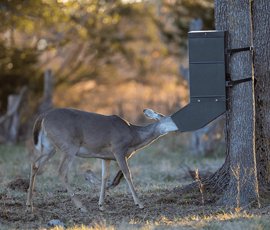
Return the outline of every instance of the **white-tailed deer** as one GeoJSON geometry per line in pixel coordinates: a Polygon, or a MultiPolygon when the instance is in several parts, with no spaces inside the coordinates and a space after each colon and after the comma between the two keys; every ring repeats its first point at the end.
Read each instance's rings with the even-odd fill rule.
{"type": "Polygon", "coordinates": [[[94,158],[98,158],[102,159],[102,179],[99,203],[100,210],[104,210],[104,202],[106,183],[109,176],[109,167],[111,159],[117,161],[120,169],[123,173],[132,194],[135,203],[139,208],[143,208],[143,204],[139,200],[135,191],[127,161],[135,151],[144,147],[161,136],[169,132],[179,130],[170,117],[166,117],[149,109],[144,110],[144,114],[148,117],[158,121],[145,126],[136,126],[129,123],[116,115],[108,116],[71,109],[64,108],[62,109],[54,109],[41,116],[36,120],[33,131],[33,135],[35,150],[39,153],[39,157],[32,162],[31,171],[30,182],[27,199],[27,206],[32,208],[32,197],[36,174],[55,153],[57,149],[63,153],[63,158],[59,168],[60,179],[70,195],[77,208],[85,212],[86,209],[75,195],[67,180],[67,173],[75,157],[94,158]]]}

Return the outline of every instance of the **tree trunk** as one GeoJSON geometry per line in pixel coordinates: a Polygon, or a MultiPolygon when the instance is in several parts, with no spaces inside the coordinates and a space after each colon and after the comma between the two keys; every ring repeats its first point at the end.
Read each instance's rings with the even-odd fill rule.
{"type": "Polygon", "coordinates": [[[261,192],[269,191],[270,187],[270,110],[269,112],[270,104],[270,42],[270,35],[269,31],[270,27],[270,0],[257,0],[253,2],[253,33],[254,57],[254,73],[256,81],[255,88],[256,110],[256,150],[259,186],[261,192]]]}
{"type": "Polygon", "coordinates": [[[43,96],[41,104],[40,104],[38,113],[40,114],[45,112],[52,108],[53,106],[52,97],[53,99],[53,87],[54,85],[52,71],[50,70],[46,70],[44,74],[44,83],[43,96]]]}
{"type": "MultiPolygon", "coordinates": [[[[256,164],[255,151],[255,114],[254,91],[254,86],[253,81],[237,85],[230,89],[228,93],[229,98],[227,119],[228,121],[228,145],[227,145],[229,157],[230,171],[229,169],[230,180],[226,190],[223,194],[220,203],[230,206],[243,207],[247,206],[252,202],[258,200],[258,190],[256,164]]],[[[252,36],[251,5],[250,0],[231,1],[227,0],[222,4],[227,4],[227,13],[224,18],[227,28],[223,28],[223,22],[215,24],[217,29],[225,29],[229,32],[228,41],[230,48],[238,48],[252,45],[252,36]]],[[[252,76],[252,55],[248,52],[243,52],[232,55],[229,61],[229,72],[233,80],[243,79],[252,76]]],[[[220,0],[216,0],[216,8],[221,10],[219,4],[220,0]]],[[[221,17],[217,13],[215,17],[221,17]]]]}

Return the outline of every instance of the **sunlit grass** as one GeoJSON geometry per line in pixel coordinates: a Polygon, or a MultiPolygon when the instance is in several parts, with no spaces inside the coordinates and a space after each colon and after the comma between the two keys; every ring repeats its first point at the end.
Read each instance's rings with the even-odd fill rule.
{"type": "MultiPolygon", "coordinates": [[[[249,214],[245,212],[240,213],[230,213],[214,214],[210,216],[197,216],[195,215],[184,218],[171,220],[165,217],[161,217],[158,221],[143,223],[145,224],[137,223],[136,221],[124,222],[120,223],[118,226],[110,225],[105,224],[107,223],[96,224],[92,226],[78,225],[66,228],[64,229],[71,230],[116,230],[114,229],[123,230],[128,229],[126,230],[138,229],[142,230],[163,229],[227,229],[232,229],[236,230],[247,229],[270,229],[270,221],[268,217],[249,214]]],[[[63,227],[56,227],[52,230],[63,230],[63,227]]]]}

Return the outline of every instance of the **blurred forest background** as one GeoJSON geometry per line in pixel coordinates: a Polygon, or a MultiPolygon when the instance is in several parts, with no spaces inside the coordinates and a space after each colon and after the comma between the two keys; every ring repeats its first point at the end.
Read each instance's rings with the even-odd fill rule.
{"type": "Polygon", "coordinates": [[[119,0],[1,0],[0,7],[0,142],[25,140],[29,134],[36,114],[44,110],[42,103],[47,100],[45,108],[53,107],[73,107],[104,114],[117,114],[132,122],[144,122],[142,112],[144,108],[149,107],[165,114],[170,114],[176,111],[188,102],[187,36],[189,30],[214,29],[213,0],[147,0],[143,1],[119,0]],[[48,93],[44,92],[44,74],[52,76],[53,84],[52,102],[50,102],[51,88],[48,93]],[[17,117],[12,118],[15,110],[19,111],[17,117]],[[10,129],[18,133],[12,137],[10,129]]]}

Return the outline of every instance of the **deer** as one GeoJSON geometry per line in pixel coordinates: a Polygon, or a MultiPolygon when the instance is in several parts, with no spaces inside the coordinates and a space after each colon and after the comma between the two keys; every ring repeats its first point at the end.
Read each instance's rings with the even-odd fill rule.
{"type": "Polygon", "coordinates": [[[101,186],[98,205],[101,211],[105,210],[104,204],[106,185],[110,174],[110,161],[116,161],[127,183],[135,204],[140,209],[144,208],[138,197],[134,187],[130,170],[128,164],[128,159],[138,150],[143,148],[159,138],[171,132],[177,131],[178,128],[169,115],[165,116],[150,109],[144,109],[145,116],[156,121],[144,126],[140,126],[134,125],[116,115],[105,115],[69,108],[58,108],[49,111],[39,116],[36,120],[34,124],[32,137],[37,158],[32,161],[29,185],[26,206],[33,211],[33,204],[32,200],[35,181],[37,175],[45,170],[41,170],[49,159],[53,157],[55,153],[60,151],[63,156],[59,166],[59,177],[62,184],[70,196],[76,207],[83,212],[87,212],[87,210],[79,199],[75,194],[68,182],[68,172],[73,162],[76,157],[89,158],[97,158],[101,159],[102,167],[101,186]]]}

